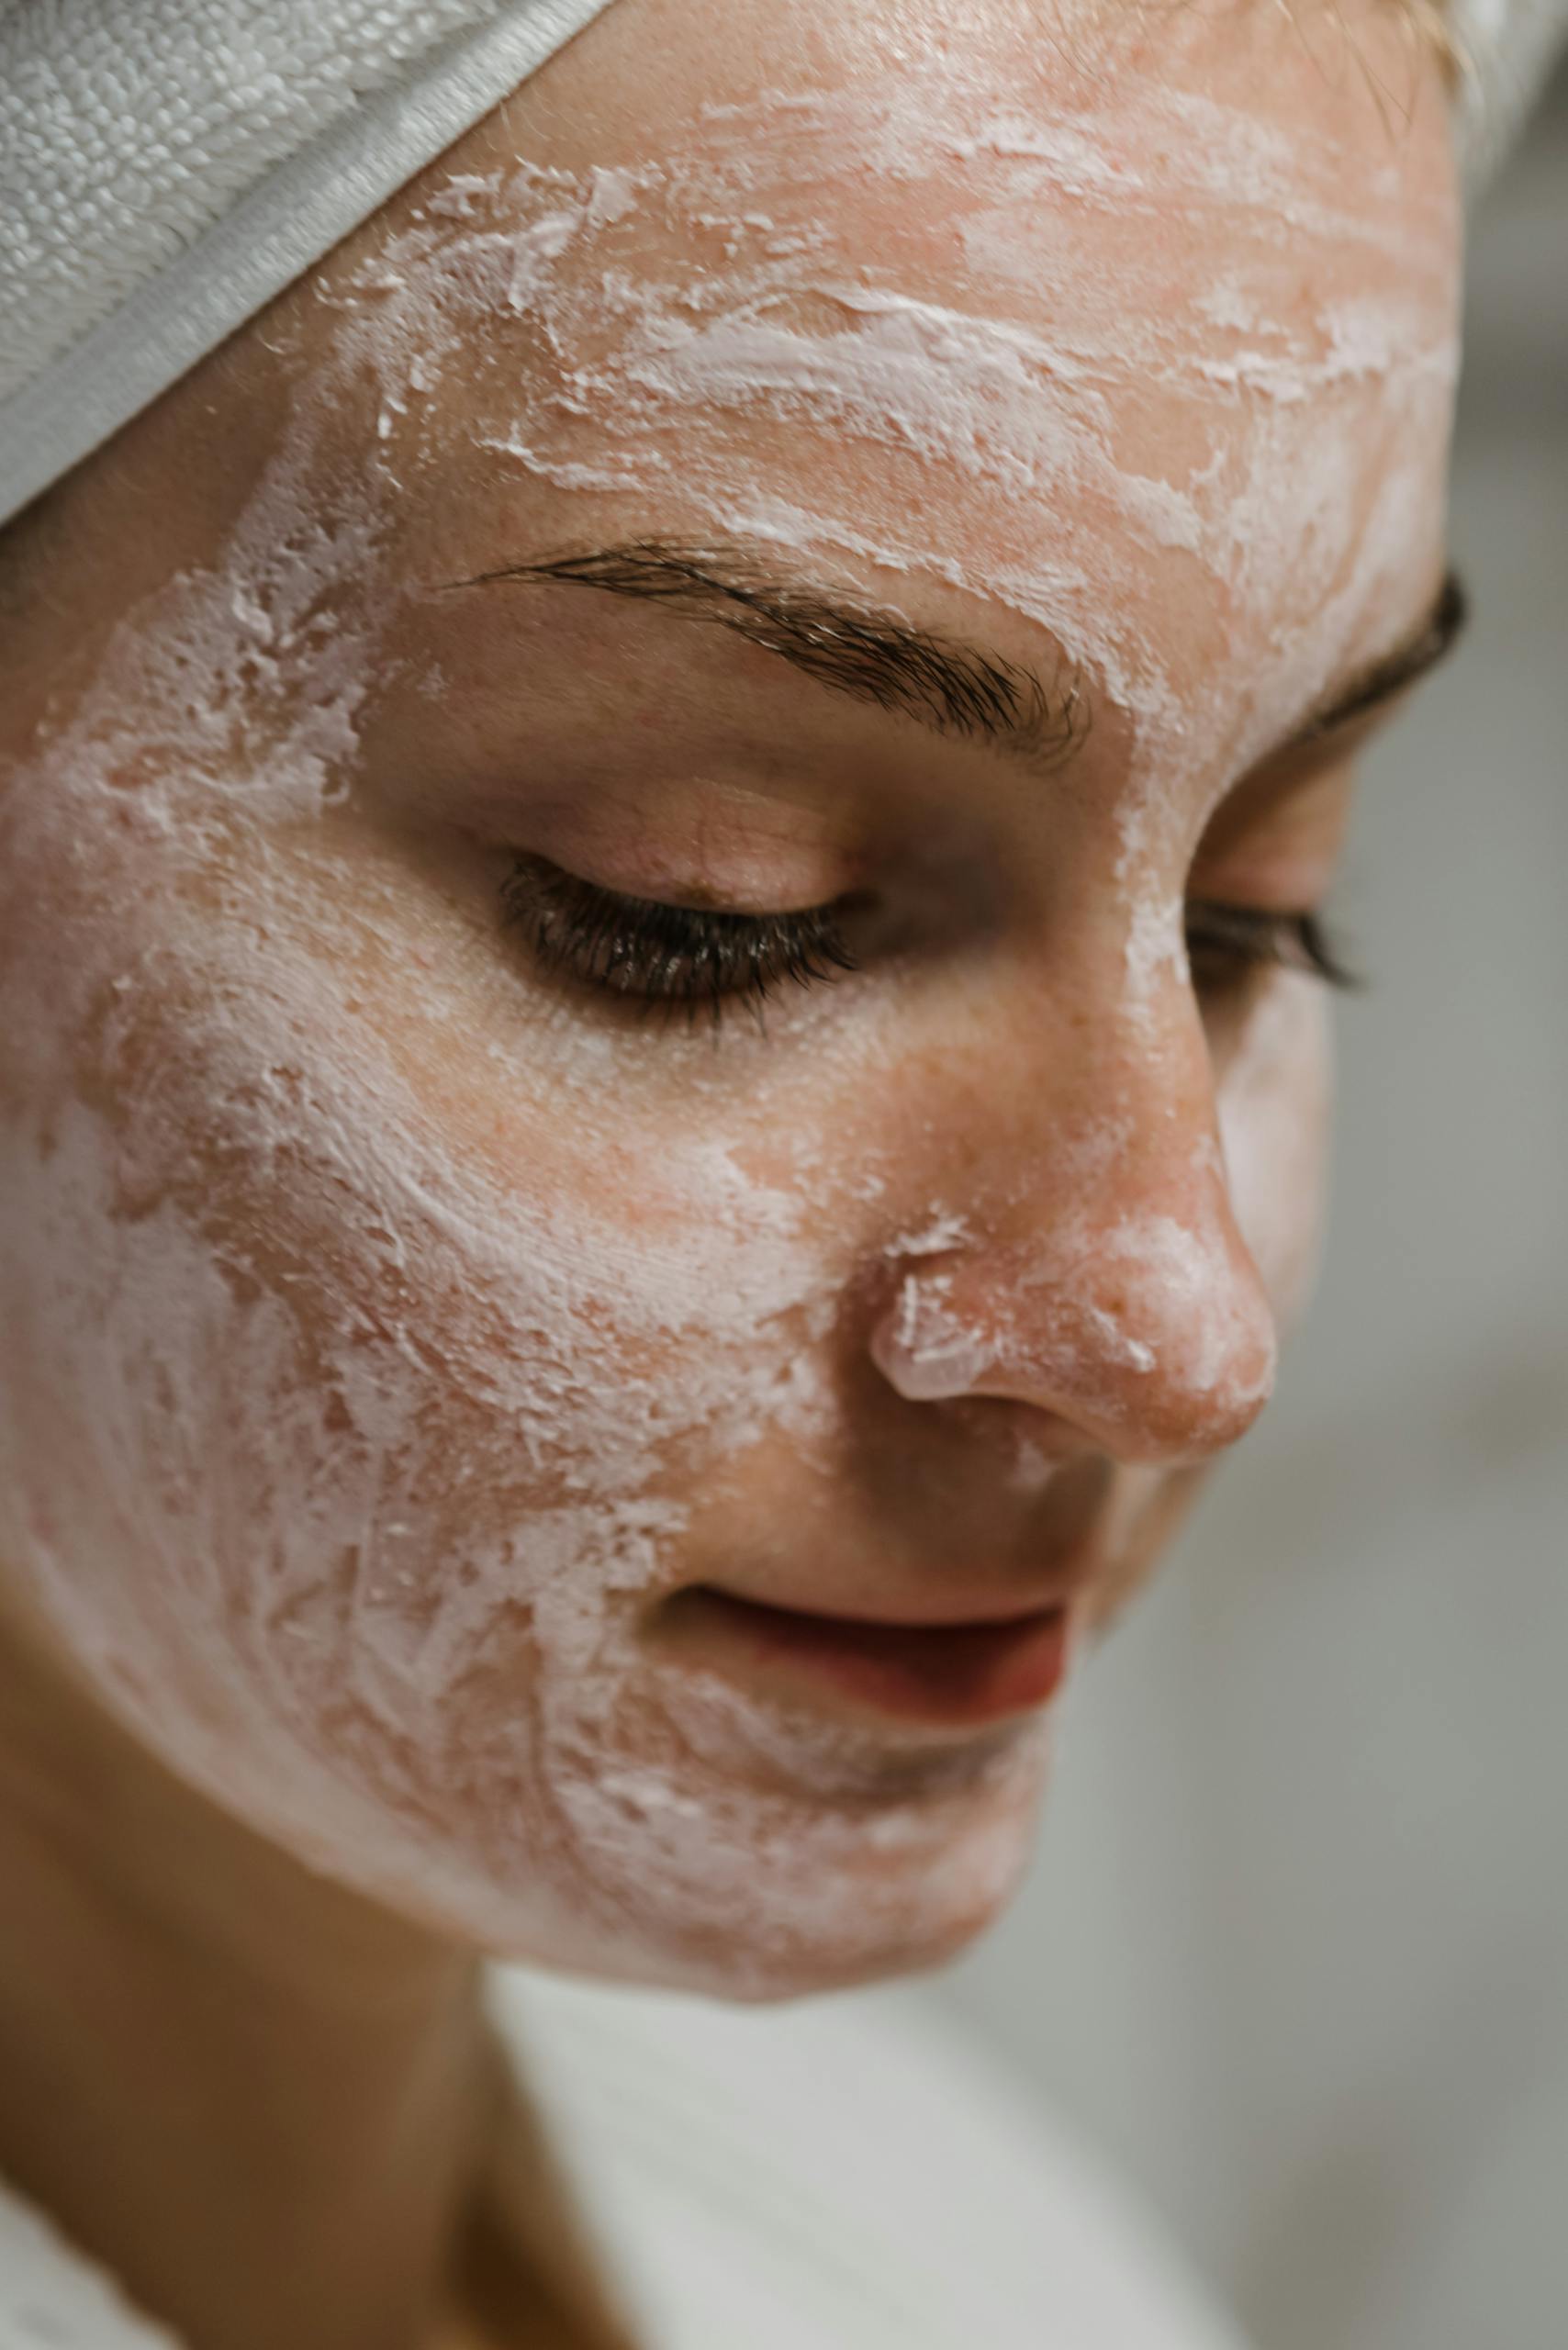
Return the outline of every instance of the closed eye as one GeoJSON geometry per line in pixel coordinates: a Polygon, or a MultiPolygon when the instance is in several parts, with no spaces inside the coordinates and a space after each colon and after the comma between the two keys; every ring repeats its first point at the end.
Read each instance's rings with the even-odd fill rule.
{"type": "Polygon", "coordinates": [[[1200,991],[1215,992],[1236,985],[1263,967],[1281,967],[1308,973],[1340,990],[1357,990],[1365,983],[1347,964],[1323,917],[1315,912],[1287,912],[1202,901],[1189,904],[1186,926],[1187,949],[1194,987],[1200,991]]]}
{"type": "Polygon", "coordinates": [[[501,890],[505,919],[523,933],[540,963],[606,995],[651,1006],[705,1008],[716,1025],[728,1006],[760,1003],[782,985],[810,986],[859,968],[841,931],[842,901],[823,907],[759,914],[709,909],[626,896],[582,879],[538,857],[519,856],[501,890]]]}

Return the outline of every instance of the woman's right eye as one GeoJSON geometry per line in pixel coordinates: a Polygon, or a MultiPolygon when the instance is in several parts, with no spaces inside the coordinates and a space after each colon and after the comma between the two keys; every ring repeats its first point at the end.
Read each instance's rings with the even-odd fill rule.
{"type": "Polygon", "coordinates": [[[501,888],[503,916],[509,926],[521,932],[539,963],[605,995],[648,1005],[707,1007],[716,1025],[729,1006],[760,1003],[782,983],[810,986],[859,968],[842,934],[842,903],[757,915],[624,896],[574,876],[541,857],[519,855],[501,888]]]}

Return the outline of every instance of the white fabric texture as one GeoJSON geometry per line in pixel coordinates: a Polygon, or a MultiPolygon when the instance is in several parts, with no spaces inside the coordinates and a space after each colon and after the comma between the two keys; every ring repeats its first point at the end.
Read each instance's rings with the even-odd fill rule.
{"type": "Polygon", "coordinates": [[[135,2315],[109,2280],[74,2253],[41,2218],[10,2194],[0,2182],[0,2350],[180,2350],[172,2335],[135,2315]]]}
{"type": "MultiPolygon", "coordinates": [[[[607,4],[607,0],[0,0],[0,525],[123,424],[433,159],[607,4]]],[[[1476,178],[1495,162],[1522,115],[1568,14],[1568,0],[1454,0],[1458,27],[1475,77],[1462,112],[1476,178]]]]}
{"type": "Polygon", "coordinates": [[[998,2074],[983,2053],[909,1993],[855,1995],[756,2010],[644,1992],[609,1991],[504,1969],[494,1977],[494,2009],[521,2057],[647,2350],[1239,2350],[1238,2339],[1199,2294],[1146,2218],[998,2074]]]}
{"type": "MultiPolygon", "coordinates": [[[[494,2010],[555,2132],[588,2223],[645,2350],[1238,2350],[1155,2239],[1083,2160],[1000,2085],[980,2055],[905,1997],[835,1999],[762,2011],[567,1984],[502,1969],[492,1979],[494,2010]]],[[[178,2350],[169,2334],[133,2314],[101,2277],[0,2188],[0,2350],[178,2350]]]]}
{"type": "Polygon", "coordinates": [[[608,0],[0,0],[0,523],[84,456],[360,223],[597,15],[608,0]]]}

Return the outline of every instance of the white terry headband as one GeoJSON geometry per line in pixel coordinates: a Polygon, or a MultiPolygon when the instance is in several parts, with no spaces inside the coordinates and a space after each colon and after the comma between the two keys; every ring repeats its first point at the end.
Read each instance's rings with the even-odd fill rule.
{"type": "MultiPolygon", "coordinates": [[[[0,525],[74,465],[376,209],[607,6],[609,0],[0,0],[0,525]]],[[[1543,75],[1568,0],[1454,0],[1457,30],[1473,69],[1463,116],[1473,179],[1497,158],[1543,75]]]]}

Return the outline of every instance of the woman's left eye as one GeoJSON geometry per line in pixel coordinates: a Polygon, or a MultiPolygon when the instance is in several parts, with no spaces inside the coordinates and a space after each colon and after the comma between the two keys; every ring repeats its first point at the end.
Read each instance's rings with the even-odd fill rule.
{"type": "Polygon", "coordinates": [[[1188,955],[1194,985],[1201,991],[1217,991],[1238,984],[1260,967],[1274,966],[1307,972],[1339,989],[1353,990],[1362,983],[1346,963],[1322,916],[1313,912],[1292,913],[1200,901],[1189,904],[1186,927],[1188,955]]]}
{"type": "Polygon", "coordinates": [[[501,890],[505,919],[524,934],[538,962],[602,993],[649,1005],[707,1007],[716,1024],[728,1003],[762,1002],[783,982],[807,986],[859,968],[845,941],[834,906],[759,914],[713,910],[622,895],[567,873],[541,857],[519,856],[501,890]]]}

